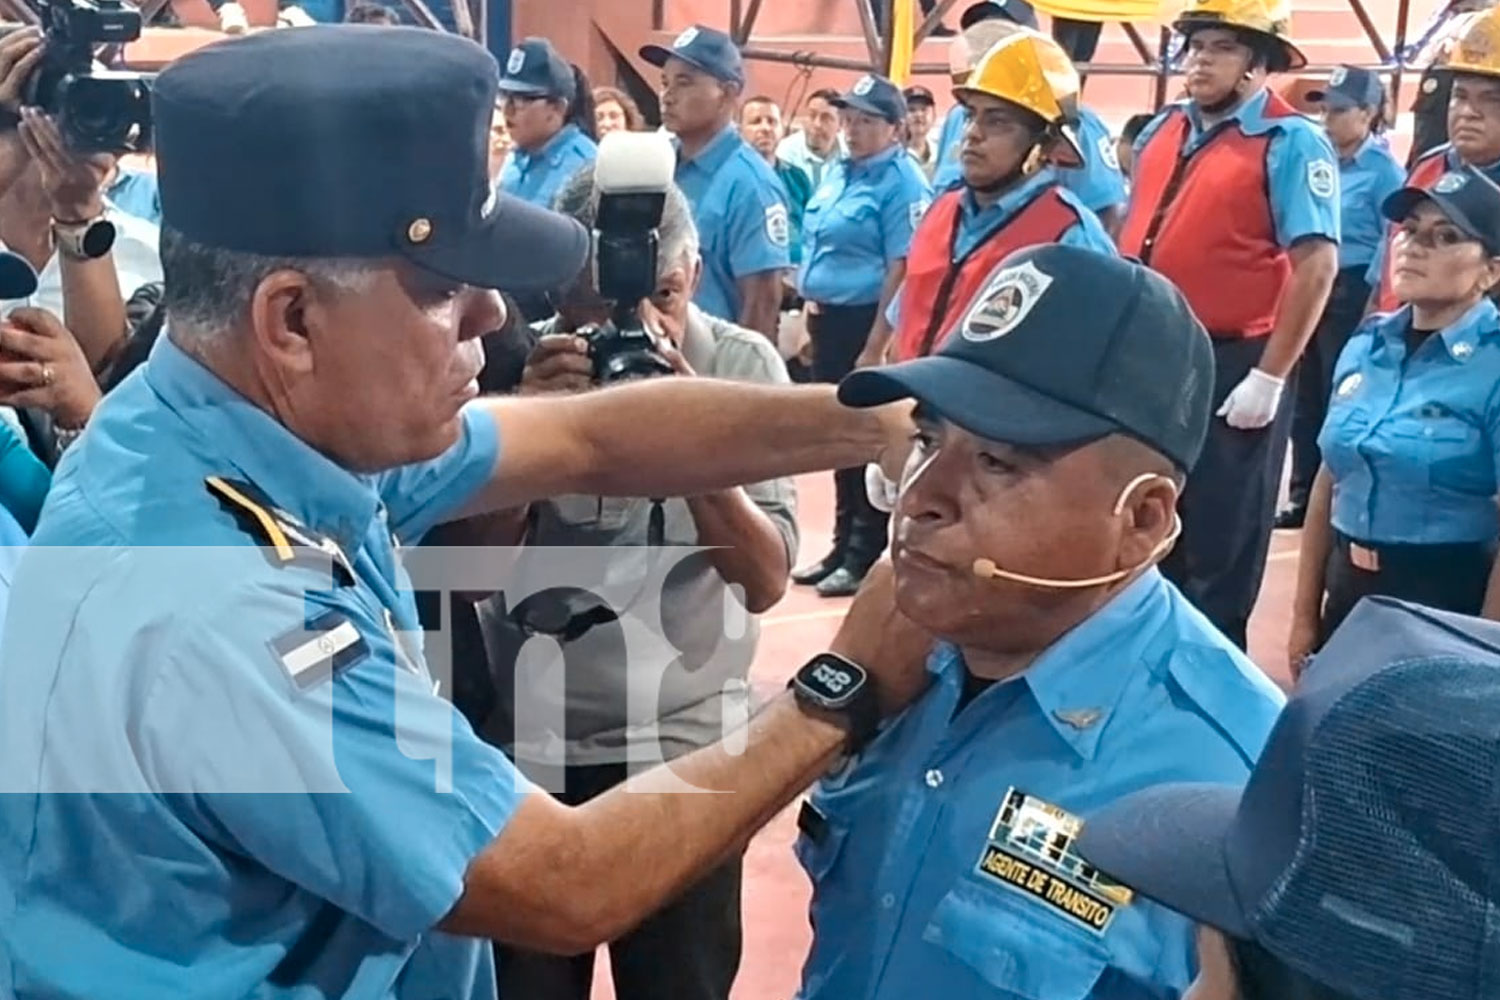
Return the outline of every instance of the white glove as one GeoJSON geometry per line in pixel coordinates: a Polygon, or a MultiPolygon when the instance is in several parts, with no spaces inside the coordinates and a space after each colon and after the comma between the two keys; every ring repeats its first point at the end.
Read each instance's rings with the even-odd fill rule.
{"type": "Polygon", "coordinates": [[[1274,420],[1286,381],[1256,368],[1252,368],[1239,385],[1230,393],[1217,413],[1219,417],[1224,417],[1229,426],[1243,430],[1254,430],[1266,427],[1274,420]]]}
{"type": "Polygon", "coordinates": [[[869,502],[878,510],[884,513],[889,513],[893,511],[899,497],[899,485],[886,477],[878,464],[870,462],[865,469],[865,485],[869,502]]]}

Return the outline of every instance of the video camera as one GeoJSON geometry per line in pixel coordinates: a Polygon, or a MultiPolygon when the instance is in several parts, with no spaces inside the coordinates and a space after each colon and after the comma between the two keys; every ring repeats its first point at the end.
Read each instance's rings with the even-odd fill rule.
{"type": "Polygon", "coordinates": [[[595,177],[600,196],[595,230],[595,285],[600,296],[612,303],[610,321],[588,334],[595,379],[601,383],[671,374],[674,369],[657,349],[655,337],[645,328],[639,313],[639,301],[654,294],[657,285],[658,229],[673,173],[674,155],[671,147],[660,135],[618,132],[607,135],[598,149],[595,177]]]}
{"type": "Polygon", "coordinates": [[[55,119],[69,149],[81,153],[142,151],[149,145],[151,130],[150,98],[152,74],[105,70],[94,62],[95,45],[128,43],[141,37],[142,21],[138,9],[122,0],[37,0],[37,9],[43,25],[45,51],[39,67],[28,82],[22,101],[41,108],[55,119]]]}

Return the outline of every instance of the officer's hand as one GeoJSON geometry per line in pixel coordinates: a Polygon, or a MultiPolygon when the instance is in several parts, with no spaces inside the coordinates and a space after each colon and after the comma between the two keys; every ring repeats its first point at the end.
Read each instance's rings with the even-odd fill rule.
{"type": "Polygon", "coordinates": [[[73,336],[52,313],[43,310],[23,307],[12,312],[0,329],[0,404],[43,409],[63,428],[76,429],[84,426],[101,396],[100,389],[81,348],[73,336]]]}
{"type": "Polygon", "coordinates": [[[883,426],[885,443],[876,458],[876,463],[886,479],[895,483],[900,483],[913,446],[915,427],[912,417],[914,404],[908,400],[884,405],[875,410],[883,426]]]}
{"type": "Polygon", "coordinates": [[[1256,368],[1252,368],[1238,386],[1231,392],[1217,412],[1232,427],[1243,430],[1256,430],[1270,425],[1275,417],[1286,381],[1256,368]]]}
{"type": "Polygon", "coordinates": [[[40,62],[44,53],[42,32],[39,27],[30,26],[11,33],[0,40],[0,108],[13,114],[19,111],[27,83],[40,62]]]}
{"type": "Polygon", "coordinates": [[[518,391],[522,394],[569,393],[589,390],[593,384],[593,368],[586,339],[569,334],[549,334],[541,337],[527,359],[518,391]]]}
{"type": "Polygon", "coordinates": [[[931,635],[902,614],[896,607],[894,572],[890,562],[881,560],[867,574],[829,649],[865,667],[874,679],[883,714],[888,717],[897,714],[926,690],[931,680],[925,665],[934,641],[931,635]]]}
{"type": "Polygon", "coordinates": [[[103,213],[103,186],[116,165],[116,157],[107,153],[79,155],[68,149],[53,119],[36,108],[22,108],[20,134],[29,155],[40,169],[42,186],[51,203],[53,218],[68,222],[81,222],[94,219],[103,213]]]}
{"type": "Polygon", "coordinates": [[[887,363],[887,351],[884,345],[878,350],[873,351],[867,346],[858,356],[855,363],[856,368],[880,367],[887,363]]]}
{"type": "Polygon", "coordinates": [[[1317,619],[1306,615],[1297,614],[1293,617],[1288,642],[1287,653],[1290,670],[1294,681],[1299,680],[1304,669],[1309,661],[1316,644],[1321,624],[1317,619]]]}

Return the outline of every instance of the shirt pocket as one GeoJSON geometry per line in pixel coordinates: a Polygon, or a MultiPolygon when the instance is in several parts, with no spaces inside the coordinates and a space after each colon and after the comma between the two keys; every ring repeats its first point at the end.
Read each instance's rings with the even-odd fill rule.
{"type": "Polygon", "coordinates": [[[1405,450],[1425,468],[1428,487],[1487,496],[1494,493],[1494,469],[1482,431],[1460,413],[1444,407],[1434,405],[1425,407],[1412,417],[1393,422],[1391,429],[1394,447],[1405,450]]]}
{"type": "Polygon", "coordinates": [[[1324,424],[1317,439],[1323,461],[1336,479],[1344,479],[1358,471],[1362,461],[1358,452],[1359,441],[1368,428],[1369,420],[1368,415],[1358,399],[1340,399],[1336,396],[1330,401],[1324,424]]]}
{"type": "Polygon", "coordinates": [[[1046,904],[999,885],[991,886],[977,883],[977,876],[965,876],[938,904],[922,936],[925,942],[942,948],[976,972],[985,982],[1009,995],[1028,1000],[1087,1000],[1108,964],[1109,951],[1101,936],[1051,911],[1046,904]]]}

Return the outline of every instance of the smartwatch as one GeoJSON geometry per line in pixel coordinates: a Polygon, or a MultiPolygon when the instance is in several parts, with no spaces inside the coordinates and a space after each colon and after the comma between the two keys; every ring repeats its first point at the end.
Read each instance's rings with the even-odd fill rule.
{"type": "Polygon", "coordinates": [[[110,252],[117,236],[115,224],[102,217],[78,223],[53,220],[52,231],[55,244],[60,252],[73,259],[85,261],[99,259],[110,252]]]}
{"type": "Polygon", "coordinates": [[[879,731],[880,712],[873,684],[866,670],[853,661],[834,653],[826,652],[815,656],[796,672],[788,684],[800,705],[817,713],[838,716],[844,721],[849,733],[848,751],[852,754],[860,751],[879,731]]]}

